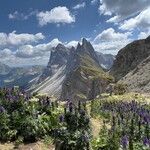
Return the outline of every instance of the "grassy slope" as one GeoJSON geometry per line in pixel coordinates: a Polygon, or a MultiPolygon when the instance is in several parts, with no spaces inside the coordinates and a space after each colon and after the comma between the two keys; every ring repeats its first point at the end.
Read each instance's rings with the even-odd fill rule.
{"type": "MultiPolygon", "coordinates": [[[[99,104],[99,101],[104,101],[102,100],[111,101],[128,101],[137,100],[138,102],[150,104],[150,93],[149,95],[145,94],[129,93],[127,93],[123,95],[116,95],[108,96],[110,95],[106,93],[102,93],[104,94],[101,94],[101,98],[99,98],[95,99],[95,102],[99,104]]],[[[104,117],[103,119],[102,117],[98,115],[94,116],[96,115],[92,116],[91,116],[90,120],[91,122],[92,132],[93,138],[95,138],[99,137],[100,130],[102,129],[103,121],[104,117]]],[[[89,102],[87,106],[89,114],[90,114],[91,103],[89,102]]],[[[111,125],[107,124],[107,127],[110,128],[110,126],[111,125]]]]}
{"type": "MultiPolygon", "coordinates": [[[[113,79],[113,77],[111,76],[100,67],[88,54],[83,54],[85,55],[80,55],[80,65],[75,71],[73,75],[74,76],[73,79],[78,79],[82,84],[82,81],[85,85],[87,82],[88,81],[83,78],[85,77],[89,79],[87,80],[103,80],[111,82],[113,79]]],[[[85,95],[79,91],[78,91],[76,95],[81,98],[85,99],[87,98],[86,95],[85,95]]],[[[73,83],[77,81],[71,81],[73,85],[74,84],[76,83],[73,83]]]]}

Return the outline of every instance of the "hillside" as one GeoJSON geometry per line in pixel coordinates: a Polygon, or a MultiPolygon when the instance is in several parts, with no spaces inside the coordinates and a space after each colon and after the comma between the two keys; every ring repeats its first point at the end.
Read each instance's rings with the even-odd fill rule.
{"type": "Polygon", "coordinates": [[[149,56],[150,56],[150,35],[148,38],[140,40],[135,41],[129,44],[119,51],[117,55],[113,65],[110,71],[110,75],[111,74],[115,77],[116,81],[117,81],[126,75],[131,71],[137,67],[141,62],[149,56]]]}
{"type": "Polygon", "coordinates": [[[59,44],[56,48],[55,47],[51,53],[49,62],[42,75],[39,79],[40,79],[38,83],[31,87],[32,92],[45,93],[49,95],[59,98],[63,100],[70,99],[75,99],[73,100],[80,99],[92,99],[98,95],[100,93],[105,90],[106,87],[112,78],[106,73],[105,73],[100,64],[99,58],[97,54],[92,46],[90,42],[89,43],[86,39],[82,39],[82,44],[78,44],[77,48],[72,47],[71,49],[67,48],[61,44],[59,44]]]}
{"type": "Polygon", "coordinates": [[[105,91],[107,85],[108,85],[112,78],[106,73],[104,71],[100,65],[99,63],[99,59],[90,42],[86,41],[86,39],[83,39],[82,44],[83,45],[78,44],[77,48],[72,55],[71,59],[72,61],[71,62],[69,61],[67,65],[68,70],[69,70],[65,80],[63,84],[61,98],[67,100],[65,99],[70,99],[75,101],[79,99],[84,100],[94,99],[96,96],[105,91]]]}
{"type": "Polygon", "coordinates": [[[147,58],[139,64],[136,68],[131,71],[124,77],[118,82],[121,83],[127,84],[129,92],[130,91],[139,92],[139,93],[143,92],[146,93],[150,92],[150,56],[147,58]]]}

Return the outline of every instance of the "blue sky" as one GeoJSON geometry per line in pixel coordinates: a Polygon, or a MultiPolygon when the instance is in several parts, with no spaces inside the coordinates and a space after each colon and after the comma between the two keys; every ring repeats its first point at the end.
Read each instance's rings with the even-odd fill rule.
{"type": "Polygon", "coordinates": [[[80,42],[83,37],[87,38],[93,45],[96,50],[104,53],[108,53],[117,54],[118,50],[125,46],[127,44],[134,40],[138,39],[145,38],[150,34],[150,1],[148,0],[77,0],[7,0],[1,0],[0,5],[0,57],[2,62],[12,66],[23,65],[41,64],[44,65],[46,64],[49,58],[49,54],[52,47],[57,45],[58,43],[62,43],[68,47],[72,46],[76,46],[77,42],[80,42]]]}

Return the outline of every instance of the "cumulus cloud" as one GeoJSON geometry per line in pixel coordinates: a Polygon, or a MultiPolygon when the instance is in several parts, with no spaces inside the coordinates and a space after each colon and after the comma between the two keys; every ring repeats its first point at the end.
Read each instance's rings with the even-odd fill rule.
{"type": "Polygon", "coordinates": [[[13,55],[13,53],[10,49],[6,48],[2,50],[0,50],[0,58],[8,57],[12,55],[13,55]]]}
{"type": "Polygon", "coordinates": [[[38,42],[38,41],[43,39],[45,38],[43,34],[42,33],[32,34],[27,33],[17,34],[16,31],[12,31],[14,32],[8,34],[4,33],[0,33],[0,46],[13,46],[26,44],[31,43],[35,42],[34,43],[38,42]]]}
{"type": "Polygon", "coordinates": [[[116,32],[113,28],[109,28],[103,31],[99,34],[96,37],[93,41],[92,43],[95,49],[95,50],[105,53],[111,53],[115,54],[122,48],[130,42],[133,41],[130,38],[131,33],[130,32],[124,33],[116,32]]]}
{"type": "Polygon", "coordinates": [[[96,37],[94,40],[94,42],[107,41],[118,41],[127,40],[129,35],[131,35],[131,32],[122,33],[118,32],[116,32],[113,28],[109,28],[105,30],[98,35],[96,37]]]}
{"type": "Polygon", "coordinates": [[[137,28],[142,30],[150,27],[150,7],[138,14],[137,16],[130,19],[126,20],[121,24],[119,28],[123,30],[135,30],[133,29],[137,28]]]}
{"type": "Polygon", "coordinates": [[[36,15],[39,22],[39,25],[42,26],[47,25],[49,23],[58,23],[56,24],[62,23],[69,24],[75,22],[75,18],[68,9],[69,8],[59,6],[57,7],[56,7],[52,9],[49,11],[44,11],[46,12],[40,11],[42,12],[37,13],[37,15],[36,15]]]}
{"type": "Polygon", "coordinates": [[[9,48],[1,49],[0,52],[0,56],[1,62],[2,62],[11,66],[17,66],[19,63],[20,67],[22,65],[35,65],[33,64],[46,65],[47,63],[49,58],[50,52],[52,49],[52,47],[56,47],[59,43],[63,43],[56,38],[51,41],[47,43],[39,44],[35,45],[27,44],[18,46],[16,51],[14,48],[7,49],[9,48]]]}
{"type": "Polygon", "coordinates": [[[128,40],[126,41],[122,40],[124,41],[114,42],[116,41],[104,42],[97,44],[99,43],[95,44],[93,42],[93,46],[95,50],[106,54],[111,54],[116,55],[118,51],[129,43],[131,42],[128,40]]]}
{"type": "Polygon", "coordinates": [[[147,8],[149,5],[150,7],[150,1],[148,0],[133,0],[135,1],[127,0],[100,0],[100,4],[101,3],[99,8],[100,14],[109,15],[110,15],[113,17],[109,19],[108,22],[116,22],[121,20],[126,19],[135,15],[147,8]]]}
{"type": "Polygon", "coordinates": [[[138,36],[138,39],[144,39],[148,37],[149,35],[150,37],[150,28],[148,29],[144,32],[140,32],[138,36]]]}
{"type": "Polygon", "coordinates": [[[70,48],[73,47],[71,46],[76,47],[79,41],[71,41],[65,44],[66,47],[70,48]]]}
{"type": "Polygon", "coordinates": [[[55,47],[60,43],[62,42],[57,39],[53,39],[52,41],[48,43],[40,44],[34,46],[30,45],[24,45],[18,48],[17,52],[16,50],[16,55],[17,57],[26,58],[43,57],[41,56],[47,55],[47,51],[49,53],[51,51],[52,47],[55,47]]]}
{"type": "Polygon", "coordinates": [[[72,8],[75,10],[83,8],[87,5],[86,4],[85,2],[78,4],[72,8]]]}

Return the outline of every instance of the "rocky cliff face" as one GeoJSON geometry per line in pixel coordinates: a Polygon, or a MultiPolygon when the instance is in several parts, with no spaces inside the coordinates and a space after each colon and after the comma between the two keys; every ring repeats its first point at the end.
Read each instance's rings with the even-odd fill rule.
{"type": "Polygon", "coordinates": [[[124,48],[120,50],[116,57],[116,59],[114,62],[114,64],[111,69],[110,72],[116,79],[119,82],[117,83],[121,83],[126,84],[129,91],[140,92],[150,92],[150,35],[148,38],[141,40],[135,41],[130,44],[129,44],[124,48]]]}
{"type": "Polygon", "coordinates": [[[106,73],[104,71],[100,65],[99,62],[99,58],[92,46],[86,39],[82,39],[82,44],[78,44],[77,48],[76,49],[73,47],[69,49],[59,44],[51,53],[50,59],[48,64],[45,70],[40,78],[40,83],[36,84],[34,88],[34,92],[45,93],[49,94],[48,95],[56,97],[62,99],[60,100],[65,100],[70,99],[75,101],[80,99],[85,100],[92,99],[94,98],[103,91],[104,91],[106,87],[112,78],[106,73]]]}
{"type": "Polygon", "coordinates": [[[150,37],[149,37],[146,39],[135,41],[129,44],[125,47],[119,51],[117,55],[113,65],[110,71],[111,74],[115,77],[117,81],[123,77],[128,73],[135,68],[145,59],[150,55],[150,37]]]}
{"type": "Polygon", "coordinates": [[[70,62],[68,62],[67,68],[70,68],[63,84],[61,98],[62,99],[67,100],[65,99],[70,99],[75,101],[79,99],[82,100],[88,100],[93,99],[98,95],[103,92],[106,88],[106,87],[112,78],[106,73],[103,70],[99,63],[99,59],[91,44],[83,38],[82,45],[78,44],[76,51],[74,51],[74,53],[72,56],[72,61],[70,62]]]}
{"type": "Polygon", "coordinates": [[[56,48],[53,48],[53,50],[51,52],[49,61],[47,67],[45,68],[43,73],[39,79],[39,83],[43,81],[48,77],[50,77],[54,75],[60,67],[64,66],[65,65],[66,65],[68,58],[70,52],[68,48],[67,48],[63,45],[62,44],[58,44],[56,48]]]}
{"type": "Polygon", "coordinates": [[[150,56],[148,57],[143,61],[134,69],[131,71],[124,77],[118,82],[121,83],[127,84],[128,90],[131,91],[137,92],[141,93],[139,92],[149,93],[150,91],[150,56]]]}

